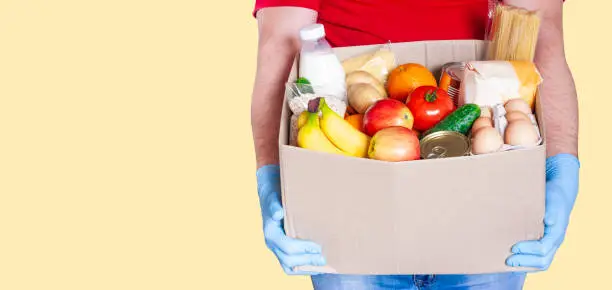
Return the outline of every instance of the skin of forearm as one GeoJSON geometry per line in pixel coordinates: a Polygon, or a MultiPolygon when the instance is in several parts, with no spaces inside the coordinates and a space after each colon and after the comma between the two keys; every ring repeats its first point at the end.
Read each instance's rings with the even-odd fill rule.
{"type": "Polygon", "coordinates": [[[537,11],[541,19],[541,24],[536,51],[535,62],[544,80],[540,90],[540,94],[546,131],[545,136],[547,144],[547,155],[552,156],[562,153],[572,154],[578,157],[578,108],[577,95],[574,81],[565,57],[562,20],[563,4],[562,0],[509,0],[504,3],[537,11]]]}
{"type": "Polygon", "coordinates": [[[259,30],[259,37],[257,67],[251,106],[251,120],[255,151],[257,168],[270,164],[278,164],[279,160],[278,151],[278,137],[285,86],[294,60],[300,47],[299,40],[299,30],[303,27],[314,22],[316,18],[316,12],[302,8],[278,7],[280,8],[266,8],[259,11],[257,15],[259,30]]]}
{"type": "Polygon", "coordinates": [[[253,91],[251,109],[251,121],[256,157],[257,168],[269,164],[276,164],[279,162],[278,149],[278,138],[284,86],[295,55],[295,50],[279,39],[270,39],[263,42],[259,52],[257,74],[253,91]]]}
{"type": "Polygon", "coordinates": [[[578,156],[578,131],[579,127],[578,116],[578,105],[576,87],[563,50],[562,24],[543,21],[536,55],[535,62],[542,75],[544,80],[542,84],[540,93],[546,130],[547,156],[553,156],[562,153],[567,153],[578,156]]]}

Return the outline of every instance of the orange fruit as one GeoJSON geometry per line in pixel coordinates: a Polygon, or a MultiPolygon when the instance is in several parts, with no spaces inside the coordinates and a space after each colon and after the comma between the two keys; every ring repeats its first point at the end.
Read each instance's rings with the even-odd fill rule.
{"type": "Polygon", "coordinates": [[[358,112],[349,105],[348,104],[345,116],[349,116],[351,115],[358,114],[358,112]]]}
{"type": "Polygon", "coordinates": [[[359,130],[363,132],[363,114],[355,114],[347,117],[344,119],[348,122],[354,127],[359,130]]]}
{"type": "Polygon", "coordinates": [[[402,64],[396,68],[389,74],[387,82],[387,87],[390,98],[398,100],[405,103],[409,95],[415,89],[422,86],[437,86],[437,81],[433,75],[425,66],[414,63],[402,64]]]}

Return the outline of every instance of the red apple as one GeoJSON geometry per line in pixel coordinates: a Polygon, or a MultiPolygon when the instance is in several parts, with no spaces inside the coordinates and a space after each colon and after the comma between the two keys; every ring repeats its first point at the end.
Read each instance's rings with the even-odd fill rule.
{"type": "Polygon", "coordinates": [[[374,135],[371,140],[368,151],[368,157],[371,159],[394,162],[416,160],[420,159],[420,145],[416,133],[410,129],[403,127],[390,127],[381,130],[374,135]]]}
{"type": "Polygon", "coordinates": [[[395,126],[406,127],[404,128],[412,129],[414,121],[413,115],[406,105],[398,100],[390,99],[384,99],[378,101],[369,108],[364,114],[363,123],[364,132],[370,136],[372,136],[382,129],[395,126]]]}

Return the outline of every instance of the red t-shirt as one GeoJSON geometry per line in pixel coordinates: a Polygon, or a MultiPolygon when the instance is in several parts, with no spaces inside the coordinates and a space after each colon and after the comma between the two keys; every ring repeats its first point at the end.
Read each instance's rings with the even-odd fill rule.
{"type": "Polygon", "coordinates": [[[427,40],[470,39],[483,39],[488,19],[489,6],[490,0],[256,0],[255,14],[260,8],[290,6],[310,8],[318,12],[318,22],[324,24],[326,31],[326,37],[330,44],[337,47],[384,43],[389,42],[403,42],[427,40]]]}

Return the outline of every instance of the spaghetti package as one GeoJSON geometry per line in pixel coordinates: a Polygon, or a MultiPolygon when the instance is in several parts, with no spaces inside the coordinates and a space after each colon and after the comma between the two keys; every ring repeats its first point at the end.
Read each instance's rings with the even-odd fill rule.
{"type": "Polygon", "coordinates": [[[460,105],[471,103],[492,108],[497,105],[506,103],[509,99],[521,98],[527,102],[533,110],[537,90],[542,81],[542,77],[533,63],[528,61],[472,61],[467,62],[460,90],[459,101],[460,105]]]}
{"type": "Polygon", "coordinates": [[[486,38],[491,41],[488,51],[488,60],[508,60],[533,61],[540,27],[540,19],[536,12],[508,5],[498,4],[490,11],[490,23],[486,34],[486,38]]]}

